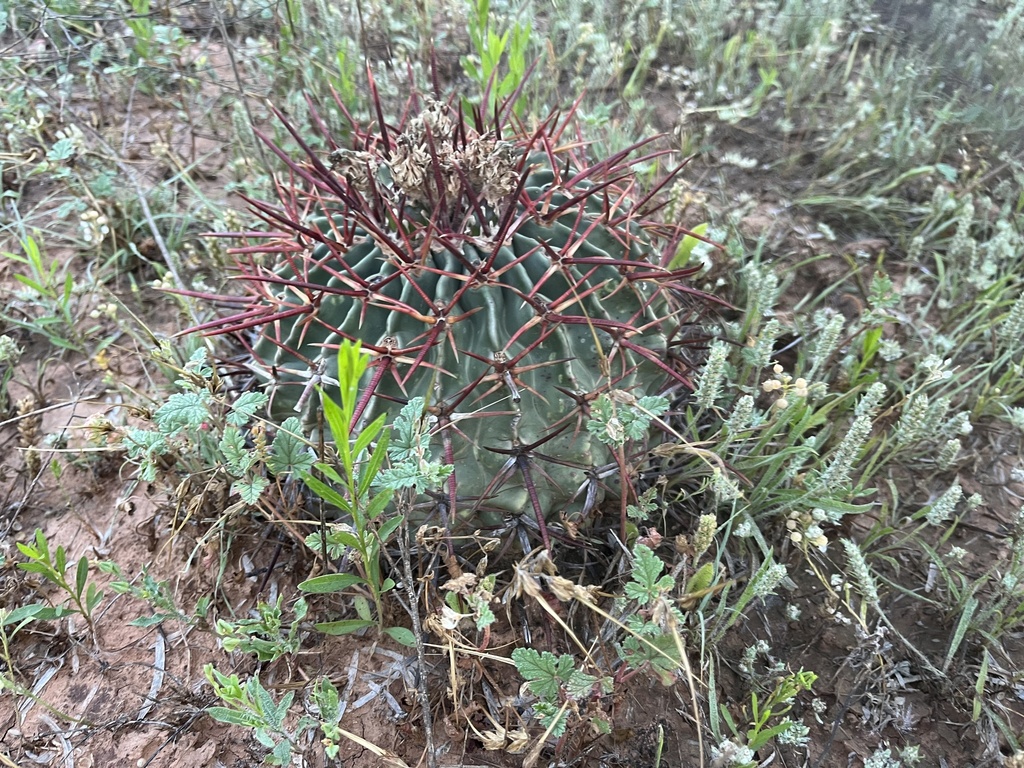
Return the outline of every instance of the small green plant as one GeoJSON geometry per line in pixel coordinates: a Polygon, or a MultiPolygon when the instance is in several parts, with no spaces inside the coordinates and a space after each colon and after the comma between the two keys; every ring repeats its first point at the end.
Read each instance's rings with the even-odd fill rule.
{"type": "MultiPolygon", "coordinates": [[[[50,543],[42,530],[37,529],[32,543],[17,543],[18,549],[29,561],[16,563],[18,568],[29,573],[37,574],[64,592],[68,596],[62,607],[69,608],[83,617],[94,635],[93,613],[103,599],[103,593],[89,578],[90,563],[88,557],[82,556],[74,566],[73,581],[68,578],[71,565],[68,561],[66,551],[62,545],[51,551],[50,543]]],[[[37,610],[31,617],[38,618],[44,613],[37,610]]],[[[19,610],[31,612],[30,608],[23,608],[19,610]]]]}
{"type": "Polygon", "coordinates": [[[321,678],[313,687],[313,700],[319,712],[319,724],[324,737],[322,741],[326,757],[332,760],[336,760],[340,751],[340,743],[346,734],[340,727],[340,721],[343,714],[337,689],[327,676],[321,678]]]}
{"type": "Polygon", "coordinates": [[[285,722],[294,699],[294,692],[288,692],[277,703],[255,675],[243,683],[237,675],[224,675],[208,663],[204,668],[205,675],[216,695],[226,706],[210,706],[206,711],[216,721],[252,729],[258,742],[270,751],[264,761],[270,765],[285,766],[292,765],[305,731],[318,727],[322,733],[323,754],[330,760],[338,760],[342,739],[361,740],[340,727],[343,711],[337,689],[328,677],[321,677],[312,685],[311,696],[315,717],[303,715],[298,718],[295,729],[289,729],[285,722]]]}
{"type": "Polygon", "coordinates": [[[209,363],[207,349],[201,348],[195,351],[179,373],[176,385],[180,391],[172,394],[152,414],[153,428],[131,427],[125,430],[123,442],[129,460],[137,463],[140,479],[151,482],[156,479],[165,457],[174,456],[176,470],[191,477],[225,477],[230,481],[229,494],[238,498],[243,506],[255,506],[273,478],[281,478],[307,470],[313,465],[314,458],[301,434],[298,418],[286,419],[269,445],[261,428],[254,429],[248,437],[244,431],[267,402],[267,395],[252,390],[230,400],[222,391],[222,382],[215,368],[209,363]]]}
{"type": "Polygon", "coordinates": [[[108,585],[111,591],[120,595],[128,595],[148,604],[153,608],[153,615],[140,617],[129,622],[130,626],[149,627],[173,620],[191,626],[206,619],[212,599],[208,596],[201,597],[192,614],[188,614],[179,607],[173,596],[170,585],[167,581],[159,581],[150,574],[148,565],[144,566],[138,579],[129,581],[118,564],[112,561],[104,561],[97,564],[100,570],[113,576],[114,580],[108,585]]]}
{"type": "MultiPolygon", "coordinates": [[[[751,693],[750,709],[743,715],[749,718],[749,727],[742,734],[734,719],[723,703],[719,707],[721,718],[733,736],[732,746],[737,747],[737,756],[725,764],[739,768],[754,768],[758,764],[753,755],[771,740],[782,736],[793,729],[800,730],[800,725],[785,716],[791,711],[796,695],[810,690],[818,676],[812,672],[801,670],[781,679],[765,699],[760,700],[756,692],[751,693]],[[746,760],[739,759],[738,754],[741,750],[750,755],[746,760]]],[[[720,745],[717,750],[724,753],[727,749],[720,745]]],[[[716,717],[713,722],[718,722],[716,717]]]]}
{"type": "Polygon", "coordinates": [[[360,618],[318,623],[319,630],[333,634],[345,634],[376,625],[386,634],[406,645],[413,645],[416,639],[407,628],[381,626],[384,595],[395,587],[395,580],[382,574],[382,549],[405,519],[401,514],[384,515],[396,491],[437,486],[450,474],[452,468],[430,460],[429,436],[424,429],[424,404],[422,398],[414,398],[402,408],[394,423],[396,438],[391,442],[390,431],[385,428],[386,414],[382,414],[355,436],[350,432],[359,398],[359,382],[368,366],[368,357],[360,352],[360,345],[345,341],[338,350],[338,385],[341,396],[340,404],[322,394],[323,413],[331,433],[335,457],[333,462],[317,462],[316,469],[330,484],[306,472],[302,478],[309,488],[351,522],[349,529],[336,525],[309,536],[307,542],[315,551],[322,552],[327,560],[349,548],[360,573],[336,573],[313,577],[298,586],[305,592],[315,594],[333,593],[352,588],[364,592],[355,596],[355,606],[360,618]],[[385,457],[391,460],[391,467],[384,468],[385,457]]]}
{"type": "MultiPolygon", "coordinates": [[[[204,666],[204,673],[215,694],[227,706],[210,706],[206,711],[211,717],[220,722],[252,728],[258,742],[271,751],[264,760],[268,764],[278,766],[291,766],[293,750],[297,742],[297,732],[290,731],[286,726],[285,722],[294,697],[294,691],[289,691],[277,702],[261,683],[258,676],[251,677],[243,684],[237,675],[224,675],[210,664],[204,666]]],[[[304,719],[300,724],[298,731],[304,730],[310,724],[304,719]]]]}
{"type": "MultiPolygon", "coordinates": [[[[492,16],[490,10],[490,0],[472,0],[468,16],[470,41],[473,53],[461,59],[464,72],[478,86],[486,104],[486,114],[490,115],[510,97],[520,90],[526,78],[527,62],[527,52],[530,46],[531,24],[515,21],[511,27],[500,34],[494,31],[492,16]],[[501,76],[503,59],[507,71],[501,76]]],[[[521,96],[514,103],[512,111],[521,118],[527,101],[521,96]]]]}
{"type": "Polygon", "coordinates": [[[297,600],[292,608],[294,619],[285,632],[281,606],[283,598],[279,596],[275,604],[259,602],[255,610],[257,617],[232,620],[220,619],[216,622],[215,631],[225,651],[255,654],[258,661],[271,662],[283,656],[297,652],[301,646],[300,626],[308,611],[308,604],[302,597],[297,600]]]}
{"type": "MultiPolygon", "coordinates": [[[[668,410],[669,400],[660,396],[645,396],[638,398],[626,391],[613,390],[596,397],[591,408],[591,416],[587,423],[587,431],[614,451],[615,458],[622,476],[626,476],[627,464],[626,454],[627,445],[634,446],[647,438],[652,422],[668,410]]],[[[629,542],[633,540],[628,531],[629,505],[629,493],[621,493],[620,498],[620,535],[629,542]]]]}
{"type": "Polygon", "coordinates": [[[540,699],[533,704],[533,710],[550,734],[557,737],[562,735],[566,729],[570,708],[577,702],[586,701],[595,691],[612,692],[612,679],[600,678],[587,674],[576,668],[573,657],[567,654],[557,656],[547,651],[539,652],[531,648],[517,648],[512,653],[512,658],[520,675],[526,680],[531,692],[540,699]]]}
{"type": "Polygon", "coordinates": [[[60,259],[55,259],[47,265],[34,237],[26,236],[21,243],[23,254],[5,251],[1,256],[28,269],[13,274],[14,279],[24,287],[21,294],[15,296],[0,315],[3,320],[15,326],[43,336],[51,345],[60,349],[83,351],[87,333],[78,327],[81,320],[76,311],[76,285],[73,272],[60,259]]]}

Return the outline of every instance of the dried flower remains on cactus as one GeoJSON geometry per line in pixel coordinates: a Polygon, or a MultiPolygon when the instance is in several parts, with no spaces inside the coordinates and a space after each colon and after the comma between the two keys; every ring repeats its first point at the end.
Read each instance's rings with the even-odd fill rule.
{"type": "Polygon", "coordinates": [[[291,183],[279,185],[280,204],[251,203],[270,230],[230,234],[247,242],[234,250],[247,296],[215,298],[234,303],[237,313],[201,327],[208,332],[258,332],[252,344],[256,371],[269,388],[272,417],[282,419],[299,411],[309,427],[318,423],[316,382],[333,397],[337,350],[344,339],[359,341],[372,357],[356,412],[356,427],[384,411],[394,416],[412,398],[423,397],[437,459],[456,468],[443,489],[424,489],[447,513],[491,525],[523,511],[541,527],[559,513],[578,516],[591,510],[606,491],[604,480],[616,465],[607,449],[586,427],[592,401],[617,389],[639,397],[692,387],[685,349],[710,298],[685,284],[693,269],[672,269],[672,256],[687,230],[649,221],[652,198],[679,171],[639,200],[633,165],[666,154],[656,151],[631,162],[626,159],[647,141],[589,165],[572,117],[549,120],[530,135],[501,124],[486,129],[479,115],[468,117],[444,102],[413,99],[398,127],[379,121],[374,131],[353,127],[351,148],[335,148],[325,156],[311,149],[294,128],[288,128],[308,157],[298,162],[266,141],[290,169],[291,183]]]}

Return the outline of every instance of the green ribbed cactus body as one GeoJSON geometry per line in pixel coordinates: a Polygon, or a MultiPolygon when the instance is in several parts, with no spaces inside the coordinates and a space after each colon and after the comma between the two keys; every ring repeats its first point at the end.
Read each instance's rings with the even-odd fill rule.
{"type": "MultiPolygon", "coordinates": [[[[536,445],[533,456],[551,457],[531,473],[539,502],[549,514],[581,508],[586,499],[587,471],[607,460],[586,427],[580,400],[610,389],[649,388],[666,377],[653,363],[617,346],[600,321],[655,327],[638,341],[655,355],[664,356],[666,339],[656,328],[665,303],[645,282],[626,284],[618,266],[586,263],[558,268],[552,265],[570,246],[576,259],[645,261],[642,232],[627,238],[600,224],[601,207],[594,211],[565,215],[553,222],[527,221],[499,248],[481,233],[474,233],[457,254],[447,250],[430,251],[413,267],[385,254],[372,236],[358,232],[343,251],[325,243],[314,248],[311,263],[321,264],[302,277],[304,281],[323,285],[315,321],[301,314],[266,329],[255,348],[256,355],[276,371],[272,409],[277,418],[292,416],[309,379],[309,364],[287,350],[302,350],[305,359],[323,360],[326,381],[337,377],[335,349],[347,338],[361,341],[366,348],[412,349],[433,341],[408,381],[398,364],[376,384],[374,397],[362,418],[364,423],[382,412],[395,413],[407,399],[419,396],[442,415],[433,437],[439,456],[454,463],[460,509],[493,524],[500,515],[533,509],[522,473],[513,464],[515,447],[536,445]],[[376,287],[370,295],[350,295],[353,277],[376,287]],[[434,338],[438,306],[445,306],[448,320],[434,338]],[[507,374],[494,361],[514,359],[526,353],[507,374]],[[562,318],[544,322],[544,307],[562,318]],[[488,278],[473,285],[473,276],[484,270],[488,278]]],[[[532,172],[526,191],[533,200],[545,199],[554,178],[549,169],[532,172]]],[[[306,424],[317,424],[317,397],[309,397],[302,408],[306,424]]],[[[327,236],[344,223],[321,218],[310,223],[327,236]]],[[[297,278],[287,266],[277,272],[286,281],[297,278]]],[[[556,206],[568,198],[559,194],[550,198],[556,206]]],[[[337,399],[337,389],[327,385],[325,392],[337,399]]],[[[368,386],[374,376],[371,368],[363,382],[368,386]]]]}
{"type": "Polygon", "coordinates": [[[326,159],[308,147],[302,163],[269,144],[290,169],[292,184],[279,187],[280,204],[252,203],[269,228],[267,233],[234,233],[247,241],[237,261],[249,298],[221,297],[243,307],[237,314],[204,326],[204,330],[245,331],[258,327],[254,367],[271,393],[271,416],[282,420],[300,411],[308,427],[319,425],[317,381],[336,399],[337,349],[346,340],[359,341],[371,357],[358,417],[363,424],[385,412],[393,418],[411,398],[422,397],[429,411],[434,458],[455,466],[446,488],[419,490],[471,524],[493,524],[522,511],[536,516],[546,545],[545,519],[590,510],[626,457],[614,453],[587,430],[591,403],[606,394],[618,404],[688,383],[688,368],[677,352],[688,311],[679,297],[691,290],[681,282],[689,274],[666,267],[686,230],[645,220],[633,192],[638,185],[626,151],[589,165],[571,122],[549,122],[533,133],[502,140],[500,130],[484,131],[479,114],[469,119],[449,106],[429,100],[423,113],[394,128],[355,132],[354,150],[333,150],[326,159]],[[259,254],[274,255],[275,263],[267,266],[259,254]]]}

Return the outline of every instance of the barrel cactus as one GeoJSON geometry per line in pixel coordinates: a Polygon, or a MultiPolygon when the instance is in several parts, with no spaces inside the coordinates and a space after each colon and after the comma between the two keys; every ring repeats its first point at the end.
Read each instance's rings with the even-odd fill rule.
{"type": "Polygon", "coordinates": [[[255,331],[254,367],[271,393],[271,415],[278,420],[300,413],[310,427],[318,423],[316,381],[335,399],[336,351],[344,339],[357,340],[372,357],[356,417],[364,424],[384,412],[393,415],[414,396],[425,401],[438,458],[456,467],[445,489],[425,489],[452,515],[492,524],[511,514],[533,511],[543,527],[544,517],[580,515],[604,493],[601,468],[612,463],[606,447],[586,428],[592,402],[603,394],[635,398],[689,385],[689,369],[678,349],[706,298],[685,284],[691,270],[672,268],[671,259],[686,230],[643,218],[653,194],[636,200],[637,182],[629,156],[645,143],[590,164],[571,118],[551,120],[533,133],[514,132],[506,125],[485,129],[479,115],[468,118],[450,104],[428,99],[410,106],[411,117],[393,128],[380,120],[375,131],[354,128],[352,147],[319,154],[293,128],[288,128],[307,156],[299,162],[267,142],[291,170],[291,183],[279,186],[279,204],[251,203],[270,230],[234,234],[249,241],[234,251],[247,293],[238,312],[205,327],[209,331],[255,331]]]}

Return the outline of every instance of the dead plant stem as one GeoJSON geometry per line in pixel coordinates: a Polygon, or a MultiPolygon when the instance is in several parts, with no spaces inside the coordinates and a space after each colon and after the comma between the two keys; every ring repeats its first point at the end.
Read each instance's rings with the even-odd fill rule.
{"type": "Polygon", "coordinates": [[[398,501],[398,511],[404,518],[399,539],[404,573],[403,577],[408,604],[406,607],[411,619],[413,632],[415,637],[419,673],[417,683],[417,691],[422,713],[422,719],[428,768],[437,768],[438,764],[433,737],[431,709],[427,684],[427,674],[426,657],[410,552],[408,515],[412,507],[408,492],[401,492],[398,501]]]}

